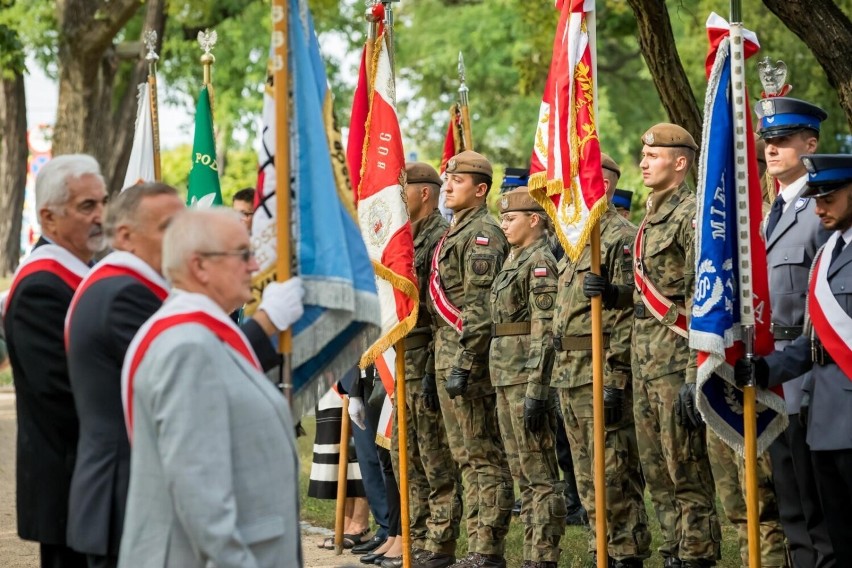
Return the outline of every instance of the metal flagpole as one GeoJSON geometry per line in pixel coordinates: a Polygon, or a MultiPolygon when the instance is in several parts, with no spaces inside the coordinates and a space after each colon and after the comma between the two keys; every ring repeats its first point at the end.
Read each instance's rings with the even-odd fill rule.
{"type": "Polygon", "coordinates": [[[371,2],[368,6],[365,14],[365,18],[368,23],[368,28],[365,55],[365,69],[368,79],[368,91],[371,91],[372,87],[368,78],[372,77],[372,63],[375,44],[377,38],[379,21],[373,11],[374,7],[378,2],[371,2]]]}
{"type": "MultiPolygon", "coordinates": [[[[731,0],[730,8],[731,16],[730,31],[732,94],[734,115],[734,134],[737,234],[739,253],[739,297],[742,334],[747,358],[751,359],[754,354],[754,323],[749,213],[749,194],[746,129],[746,116],[747,112],[744,63],[743,30],[741,11],[741,0],[731,0]]],[[[749,561],[749,568],[760,568],[761,562],[759,547],[759,520],[757,488],[757,453],[756,396],[754,381],[743,389],[745,464],[746,482],[745,501],[746,499],[749,561]]]]}
{"type": "Polygon", "coordinates": [[[463,140],[463,146],[465,150],[474,150],[474,144],[472,136],[472,128],[469,109],[469,90],[466,84],[466,78],[465,67],[462,53],[460,50],[458,58],[458,72],[460,85],[458,90],[462,120],[463,140]]]}
{"type": "Polygon", "coordinates": [[[155,181],[162,181],[160,147],[156,72],[156,63],[159,58],[155,50],[158,36],[156,30],[149,30],[144,33],[144,41],[147,51],[145,58],[148,62],[148,77],[149,103],[151,112],[152,128],[152,137],[154,174],[155,181]]]}

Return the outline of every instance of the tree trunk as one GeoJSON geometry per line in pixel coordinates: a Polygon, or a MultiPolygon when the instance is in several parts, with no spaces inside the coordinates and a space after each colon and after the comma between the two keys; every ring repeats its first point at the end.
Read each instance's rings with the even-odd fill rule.
{"type": "Polygon", "coordinates": [[[28,149],[24,77],[21,73],[15,73],[13,77],[0,79],[0,275],[5,277],[14,271],[19,262],[22,224],[22,213],[25,191],[28,149]]]}
{"type": "Polygon", "coordinates": [[[764,0],[764,4],[794,33],[807,45],[824,70],[830,85],[836,89],[840,105],[844,111],[848,122],[852,128],[852,49],[852,23],[847,15],[832,0],[764,0]]]}
{"type": "MultiPolygon", "coordinates": [[[[53,155],[81,152],[91,153],[104,166],[113,150],[111,131],[116,128],[112,121],[112,89],[117,63],[113,48],[114,38],[140,6],[139,0],[59,0],[56,5],[59,28],[58,58],[59,62],[59,94],[56,124],[54,130],[53,155]]],[[[109,172],[105,172],[106,183],[110,186],[109,172]]]]}
{"type": "Polygon", "coordinates": [[[661,100],[670,120],[686,129],[696,141],[701,140],[702,116],[677,51],[667,8],[664,0],[627,0],[637,19],[639,45],[661,100]]]}

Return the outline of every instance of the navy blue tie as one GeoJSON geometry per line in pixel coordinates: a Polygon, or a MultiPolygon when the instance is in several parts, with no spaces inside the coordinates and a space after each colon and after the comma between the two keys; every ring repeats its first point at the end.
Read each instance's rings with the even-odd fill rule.
{"type": "Polygon", "coordinates": [[[830,262],[829,267],[831,267],[842,252],[846,244],[844,239],[841,235],[837,240],[837,242],[833,250],[830,262]]]}
{"type": "Polygon", "coordinates": [[[771,207],[766,226],[766,235],[767,239],[771,236],[772,232],[777,224],[783,212],[783,207],[785,203],[783,197],[779,194],[774,201],[771,207]]]}

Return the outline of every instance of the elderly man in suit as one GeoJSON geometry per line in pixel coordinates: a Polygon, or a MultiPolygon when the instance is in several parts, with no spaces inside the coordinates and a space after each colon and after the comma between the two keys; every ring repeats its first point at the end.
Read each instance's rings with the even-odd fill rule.
{"type": "MultiPolygon", "coordinates": [[[[126,189],[109,204],[103,227],[115,250],[93,268],[77,289],[65,320],[70,381],[80,422],[78,457],[70,489],[68,544],[75,550],[87,554],[89,568],[102,568],[117,566],[130,471],[130,448],[124,423],[121,398],[121,369],[128,346],[138,330],[161,306],[168,293],[168,284],[161,275],[163,234],[173,217],[184,209],[183,201],[173,187],[157,182],[136,185],[126,189]]],[[[268,337],[276,331],[273,318],[285,329],[299,316],[303,290],[297,278],[267,289],[267,297],[253,319],[247,321],[242,329],[265,370],[277,365],[279,358],[268,337]]]]}
{"type": "MultiPolygon", "coordinates": [[[[799,157],[814,153],[818,147],[820,124],[827,116],[823,110],[807,102],[785,97],[761,100],[754,106],[759,118],[758,133],[763,141],[767,172],[777,181],[778,191],[764,225],[772,318],[772,329],[776,349],[782,349],[802,333],[809,271],[815,254],[828,235],[820,226],[814,211],[815,201],[804,194],[808,174],[799,157]]],[[[783,385],[789,421],[788,427],[769,448],[780,519],[794,564],[806,568],[829,568],[834,565],[831,548],[817,493],[808,445],[800,416],[803,376],[783,385]]]]}
{"type": "Polygon", "coordinates": [[[809,284],[806,332],[782,349],[762,358],[755,358],[753,363],[746,359],[736,362],[735,373],[738,383],[743,384],[753,376],[756,384],[761,387],[787,384],[810,371],[803,387],[802,413],[807,425],[806,439],[810,448],[818,493],[837,566],[852,566],[852,519],[848,513],[852,508],[852,283],[852,219],[852,155],[812,155],[801,158],[808,171],[807,188],[802,195],[814,201],[814,210],[824,228],[832,232],[826,243],[815,256],[809,284]]]}
{"type": "Polygon", "coordinates": [[[18,533],[22,539],[40,542],[41,567],[85,567],[85,558],[67,547],[66,538],[69,487],[76,455],[78,422],[68,376],[63,337],[64,320],[72,295],[89,268],[93,255],[105,245],[101,223],[107,194],[98,163],[91,156],[79,154],[56,157],[41,169],[36,180],[36,204],[43,235],[33,252],[22,262],[15,274],[4,308],[4,322],[15,385],[18,422],[16,470],[18,533]]]}
{"type": "Polygon", "coordinates": [[[122,373],[123,400],[132,449],[130,487],[118,565],[126,568],[287,567],[302,566],[298,518],[298,463],[292,420],[285,400],[265,375],[246,337],[227,315],[251,298],[251,275],[258,267],[250,247],[249,236],[238,215],[229,210],[187,210],[174,217],[163,238],[163,272],[174,288],[162,307],[140,329],[128,349],[122,373]]]}

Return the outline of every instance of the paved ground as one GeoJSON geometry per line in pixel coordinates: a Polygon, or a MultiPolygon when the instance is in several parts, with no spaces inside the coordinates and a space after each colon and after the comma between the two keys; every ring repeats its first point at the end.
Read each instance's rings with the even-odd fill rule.
{"type": "MultiPolygon", "coordinates": [[[[15,444],[16,426],[14,393],[6,391],[0,393],[0,565],[4,568],[39,568],[38,548],[36,544],[22,540],[17,536],[15,506],[15,444]]],[[[305,568],[333,568],[347,566],[359,566],[357,557],[346,551],[340,556],[336,556],[334,552],[318,548],[317,544],[326,536],[331,535],[331,531],[304,525],[303,530],[303,551],[305,562],[305,568]]]]}

